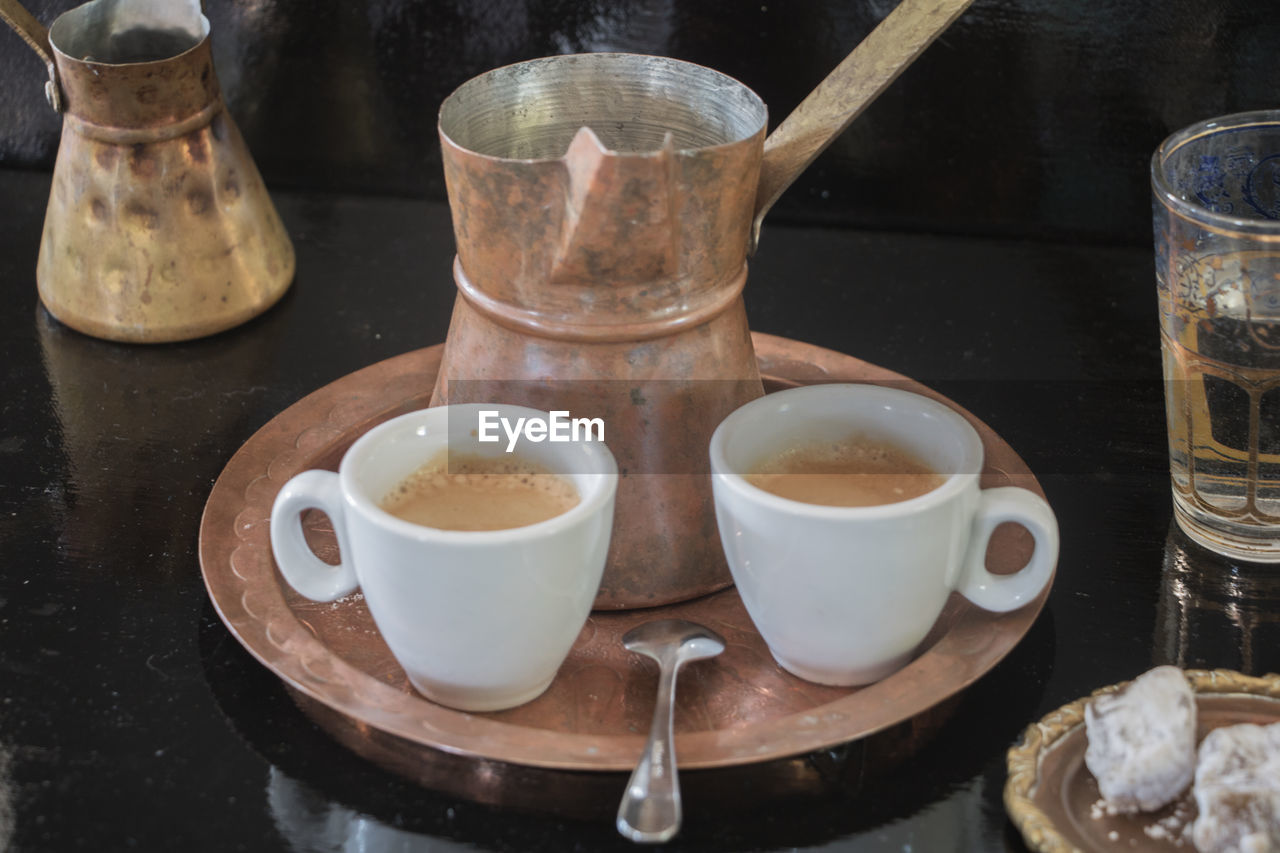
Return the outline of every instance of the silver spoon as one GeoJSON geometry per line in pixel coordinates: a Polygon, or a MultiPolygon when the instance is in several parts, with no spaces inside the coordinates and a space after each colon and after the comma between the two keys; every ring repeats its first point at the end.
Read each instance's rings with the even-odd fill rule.
{"type": "Polygon", "coordinates": [[[628,650],[649,656],[657,661],[660,667],[658,693],[649,737],[643,754],[629,781],[618,811],[617,828],[623,836],[635,842],[658,843],[667,841],[679,831],[682,813],[674,750],[673,726],[675,685],[678,669],[685,662],[713,657],[724,651],[725,645],[722,638],[712,630],[686,620],[666,619],[643,624],[624,634],[623,644],[628,650]]]}

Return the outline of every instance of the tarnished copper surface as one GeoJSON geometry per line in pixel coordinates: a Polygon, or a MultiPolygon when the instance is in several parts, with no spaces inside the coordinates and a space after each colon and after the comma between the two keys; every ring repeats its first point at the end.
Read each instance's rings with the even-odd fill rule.
{"type": "MultiPolygon", "coordinates": [[[[1115,684],[1061,707],[1027,728],[1020,742],[1007,753],[1009,776],[1004,793],[1005,807],[1029,847],[1039,853],[1070,853],[1075,850],[1096,853],[1118,850],[1148,851],[1190,849],[1177,843],[1178,829],[1167,838],[1154,837],[1145,830],[1163,820],[1172,822],[1175,812],[1184,814],[1183,824],[1195,818],[1195,806],[1190,794],[1154,813],[1092,817],[1093,805],[1101,799],[1096,780],[1083,763],[1087,740],[1084,722],[1085,707],[1096,695],[1120,691],[1126,684],[1115,684]]],[[[1214,728],[1241,723],[1264,725],[1280,721],[1280,675],[1255,677],[1228,670],[1188,670],[1184,671],[1196,695],[1198,715],[1197,742],[1214,728]]]]}
{"type": "Polygon", "coordinates": [[[646,338],[666,334],[705,305],[721,305],[743,270],[766,124],[765,104],[743,84],[707,68],[662,57],[609,53],[548,57],[496,69],[465,82],[440,106],[439,133],[456,242],[461,294],[504,323],[534,334],[546,334],[548,324],[569,324],[583,340],[646,338]]]}
{"type": "Polygon", "coordinates": [[[54,316],[73,328],[98,337],[129,342],[161,342],[195,338],[230,328],[264,311],[281,297],[292,280],[296,263],[293,248],[239,132],[225,107],[214,71],[208,32],[187,49],[162,60],[118,63],[86,60],[76,48],[86,45],[86,27],[106,25],[78,7],[59,18],[48,33],[58,74],[54,87],[66,112],[36,269],[40,298],[54,316]]]}
{"type": "MultiPolygon", "coordinates": [[[[955,696],[1007,654],[1031,626],[1049,591],[1023,610],[1005,614],[983,612],[954,596],[911,664],[885,680],[861,689],[821,687],[793,677],[775,665],[733,589],[655,610],[594,613],[547,694],[524,706],[495,714],[468,714],[437,706],[414,693],[377,632],[359,593],[328,605],[303,600],[282,582],[269,552],[268,521],[273,496],[290,476],[309,467],[334,468],[353,439],[377,423],[427,403],[423,379],[436,373],[443,350],[438,345],[375,364],[316,391],[270,421],[231,459],[212,490],[201,524],[200,559],[207,588],[221,618],[243,645],[297,693],[299,704],[356,752],[412,777],[415,760],[439,768],[438,750],[498,763],[575,770],[630,770],[642,750],[653,701],[656,668],[621,648],[620,636],[634,625],[660,615],[686,618],[709,626],[726,638],[729,647],[718,659],[691,664],[683,675],[675,722],[680,766],[687,769],[752,764],[801,754],[890,729],[955,696]]],[[[754,335],[754,345],[770,388],[824,380],[890,382],[944,399],[913,381],[845,355],[773,336],[754,335]]],[[[957,408],[979,428],[987,455],[983,486],[1012,484],[1040,491],[1034,477],[1010,447],[983,424],[957,408]]],[[[995,571],[1017,569],[1030,553],[1030,538],[999,530],[987,560],[995,571]]],[[[334,549],[331,532],[313,518],[310,539],[321,553],[334,549]]]]}
{"type": "MultiPolygon", "coordinates": [[[[339,743],[412,782],[479,803],[582,820],[614,818],[627,777],[624,772],[602,773],[535,767],[451,753],[414,744],[349,717],[294,688],[289,693],[301,709],[339,743]]],[[[816,803],[839,792],[874,788],[876,779],[898,767],[932,740],[955,711],[960,699],[954,696],[913,717],[853,743],[818,753],[766,760],[743,765],[687,771],[682,755],[677,754],[685,803],[695,805],[701,817],[708,811],[722,813],[729,819],[752,806],[776,806],[779,801],[795,802],[799,797],[816,803]]]]}
{"type": "Polygon", "coordinates": [[[432,404],[505,400],[546,410],[561,410],[603,419],[610,429],[606,439],[621,469],[608,562],[595,606],[599,609],[646,607],[690,599],[729,586],[732,581],[716,533],[709,477],[695,472],[706,468],[706,450],[715,427],[730,412],[762,393],[741,296],[736,296],[733,306],[701,325],[652,340],[583,342],[558,340],[514,332],[472,308],[466,298],[458,298],[451,322],[444,365],[437,379],[432,404]]]}
{"type": "Polygon", "coordinates": [[[761,394],[741,297],[748,255],[767,209],[797,176],[972,0],[904,0],[766,141],[766,106],[748,87],[713,70],[663,57],[610,53],[547,57],[496,69],[465,82],[440,106],[439,131],[458,253],[454,271],[459,292],[431,404],[500,400],[597,416],[615,426],[609,440],[621,468],[617,516],[597,609],[646,607],[684,601],[729,585],[732,578],[712,535],[715,523],[708,480],[680,454],[701,455],[716,424],[735,408],[761,394]],[[686,389],[625,388],[616,382],[733,380],[689,406],[681,404],[686,389]],[[576,388],[551,395],[538,384],[541,380],[580,381],[576,388]]]}
{"type": "Polygon", "coordinates": [[[441,106],[439,130],[457,250],[454,272],[459,292],[431,404],[498,400],[600,418],[610,425],[609,443],[622,473],[608,561],[596,608],[646,607],[691,599],[730,585],[731,577],[716,540],[709,479],[700,472],[711,432],[728,413],[762,393],[741,295],[747,274],[745,259],[766,124],[765,104],[743,84],[707,68],[661,57],[619,54],[546,57],[490,71],[461,85],[441,106]]]}

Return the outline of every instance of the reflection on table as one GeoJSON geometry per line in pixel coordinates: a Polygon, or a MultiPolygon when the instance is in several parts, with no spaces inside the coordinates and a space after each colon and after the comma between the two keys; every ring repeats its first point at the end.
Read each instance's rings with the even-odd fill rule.
{"type": "Polygon", "coordinates": [[[1254,675],[1280,671],[1280,566],[1246,563],[1219,556],[1193,542],[1172,522],[1166,541],[1154,646],[1156,664],[1171,664],[1186,668],[1227,668],[1254,675]]]}

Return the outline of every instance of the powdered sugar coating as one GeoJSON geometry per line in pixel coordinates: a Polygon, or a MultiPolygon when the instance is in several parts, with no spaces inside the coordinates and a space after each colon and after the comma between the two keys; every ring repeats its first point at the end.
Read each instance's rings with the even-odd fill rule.
{"type": "Polygon", "coordinates": [[[1200,747],[1193,791],[1199,811],[1193,830],[1193,839],[1200,853],[1269,853],[1280,850],[1280,722],[1266,726],[1242,724],[1215,729],[1206,736],[1200,747]]]}
{"type": "Polygon", "coordinates": [[[1088,742],[1084,763],[1097,779],[1100,792],[1109,806],[1119,812],[1152,811],[1170,803],[1191,783],[1196,763],[1196,706],[1194,694],[1180,669],[1170,666],[1161,666],[1141,675],[1122,691],[1099,696],[1085,708],[1088,742]]]}

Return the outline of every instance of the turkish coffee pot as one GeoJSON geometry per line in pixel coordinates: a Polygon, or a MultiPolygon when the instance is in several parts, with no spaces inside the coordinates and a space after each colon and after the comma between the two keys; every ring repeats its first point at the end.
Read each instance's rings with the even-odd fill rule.
{"type": "Polygon", "coordinates": [[[610,555],[595,607],[605,609],[667,604],[709,593],[732,583],[717,536],[706,453],[714,427],[734,409],[763,393],[742,296],[762,217],[787,186],[967,6],[970,0],[904,0],[766,140],[767,109],[759,97],[740,82],[708,68],[657,56],[604,53],[548,57],[499,68],[466,82],[442,103],[439,130],[457,250],[453,273],[459,291],[431,404],[474,402],[516,403],[603,420],[621,474],[610,555]]]}
{"type": "Polygon", "coordinates": [[[241,135],[226,109],[213,66],[208,23],[197,0],[94,0],[64,13],[47,30],[15,0],[0,0],[0,16],[35,50],[47,68],[46,98],[64,120],[36,269],[38,292],[47,310],[64,324],[95,337],[132,342],[162,342],[196,338],[232,327],[267,309],[285,293],[295,273],[294,250],[241,135]]]}

